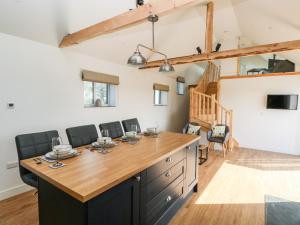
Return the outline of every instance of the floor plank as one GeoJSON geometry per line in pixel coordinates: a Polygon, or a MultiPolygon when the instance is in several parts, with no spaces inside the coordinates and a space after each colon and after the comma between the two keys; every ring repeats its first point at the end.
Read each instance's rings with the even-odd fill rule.
{"type": "Polygon", "coordinates": [[[37,197],[38,196],[34,195],[35,191],[30,191],[25,193],[24,193],[2,201],[0,203],[0,225],[38,225],[38,214],[37,197]]]}
{"type": "MultiPolygon", "coordinates": [[[[300,202],[300,157],[282,154],[246,149],[240,149],[228,154],[224,160],[222,155],[215,152],[210,152],[209,160],[199,168],[199,172],[200,180],[198,193],[193,194],[191,198],[187,201],[172,220],[169,225],[265,225],[265,205],[264,203],[266,196],[272,196],[289,201],[300,202]]],[[[31,191],[0,202],[0,225],[38,225],[38,217],[37,198],[32,190],[31,191]]]]}

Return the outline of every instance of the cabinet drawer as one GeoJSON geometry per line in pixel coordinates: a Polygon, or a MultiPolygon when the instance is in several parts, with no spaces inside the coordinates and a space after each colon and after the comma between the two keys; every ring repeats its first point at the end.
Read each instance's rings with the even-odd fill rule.
{"type": "Polygon", "coordinates": [[[176,164],[185,158],[186,154],[184,149],[183,149],[179,151],[168,157],[167,157],[151,167],[147,169],[147,179],[146,183],[148,183],[152,181],[152,180],[156,178],[163,173],[176,164]]]}
{"type": "Polygon", "coordinates": [[[184,174],[185,170],[185,160],[181,160],[181,161],[163,173],[158,177],[150,182],[147,186],[147,202],[149,201],[158,194],[162,191],[170,184],[179,177],[184,174]]]}
{"type": "Polygon", "coordinates": [[[182,175],[177,179],[168,187],[162,192],[150,201],[147,205],[147,215],[146,220],[147,225],[151,225],[155,223],[171,205],[183,194],[183,175],[182,175]]]}

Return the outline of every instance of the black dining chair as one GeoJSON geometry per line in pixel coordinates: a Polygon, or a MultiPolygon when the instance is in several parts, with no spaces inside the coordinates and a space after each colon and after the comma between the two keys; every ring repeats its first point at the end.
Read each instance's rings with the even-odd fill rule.
{"type": "Polygon", "coordinates": [[[229,138],[230,130],[228,126],[224,124],[218,124],[214,126],[225,126],[225,131],[224,136],[220,137],[213,137],[213,129],[212,129],[207,132],[207,139],[209,143],[209,149],[214,148],[214,144],[217,143],[221,144],[222,146],[223,156],[225,157],[227,149],[228,149],[228,143],[227,145],[229,138]]]}
{"type": "Polygon", "coordinates": [[[54,130],[51,131],[42,132],[36,133],[24,134],[16,136],[15,139],[17,149],[19,165],[19,170],[22,181],[27,184],[33,187],[37,188],[38,186],[38,180],[36,175],[32,173],[31,172],[20,165],[20,160],[22,160],[43,155],[47,153],[48,152],[52,151],[52,138],[57,137],[59,137],[58,131],[54,130]]]}
{"type": "Polygon", "coordinates": [[[108,130],[109,136],[110,137],[113,139],[115,138],[119,138],[123,136],[124,134],[123,130],[122,129],[121,123],[119,121],[115,121],[115,122],[104,123],[99,125],[100,131],[103,132],[103,130],[108,130]]]}
{"type": "Polygon", "coordinates": [[[70,145],[74,148],[90,144],[97,141],[98,137],[98,134],[95,125],[91,124],[92,125],[87,125],[74,127],[68,128],[66,130],[67,135],[70,145]]]}
{"type": "Polygon", "coordinates": [[[136,125],[137,127],[137,132],[140,133],[141,133],[141,130],[140,125],[137,118],[135,118],[131,119],[123,120],[122,123],[125,133],[126,132],[132,131],[132,125],[136,125]]]}

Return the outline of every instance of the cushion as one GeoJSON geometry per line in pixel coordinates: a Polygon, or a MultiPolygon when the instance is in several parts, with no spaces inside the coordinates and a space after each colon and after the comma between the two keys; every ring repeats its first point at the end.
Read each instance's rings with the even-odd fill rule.
{"type": "Polygon", "coordinates": [[[217,125],[213,127],[212,130],[212,137],[215,138],[221,138],[225,137],[226,126],[224,125],[217,125]]]}
{"type": "Polygon", "coordinates": [[[199,129],[200,131],[201,126],[200,126],[189,124],[187,132],[187,134],[198,135],[199,133],[199,129]]]}

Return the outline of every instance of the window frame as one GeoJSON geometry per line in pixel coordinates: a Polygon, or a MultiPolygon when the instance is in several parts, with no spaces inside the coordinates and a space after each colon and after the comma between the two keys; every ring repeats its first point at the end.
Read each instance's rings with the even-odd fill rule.
{"type": "MultiPolygon", "coordinates": [[[[117,99],[116,101],[117,95],[117,85],[113,85],[113,84],[99,82],[89,81],[83,81],[85,82],[92,83],[92,104],[85,104],[85,95],[83,95],[84,99],[84,108],[94,108],[111,107],[116,107],[117,105],[117,99]],[[96,89],[95,88],[95,84],[98,84],[96,83],[101,84],[105,84],[106,86],[106,100],[105,105],[97,106],[95,104],[96,99],[95,98],[95,93],[96,89]],[[112,88],[112,84],[114,87],[115,91],[114,100],[110,99],[112,98],[111,94],[112,88]],[[111,103],[114,102],[114,104],[111,103]]],[[[84,87],[84,93],[85,91],[85,85],[84,87]]]]}

